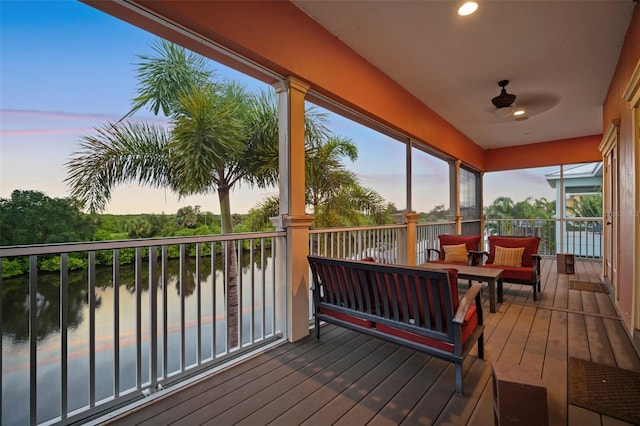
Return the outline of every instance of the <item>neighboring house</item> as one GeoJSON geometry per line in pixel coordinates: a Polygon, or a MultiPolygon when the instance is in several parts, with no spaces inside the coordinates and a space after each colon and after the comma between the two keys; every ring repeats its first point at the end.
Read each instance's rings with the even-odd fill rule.
{"type": "Polygon", "coordinates": [[[602,230],[601,222],[602,217],[595,223],[588,221],[583,222],[567,221],[567,219],[575,217],[570,207],[584,196],[597,194],[602,192],[603,178],[603,162],[597,162],[564,167],[561,174],[560,170],[544,175],[550,186],[556,190],[556,228],[556,246],[558,252],[572,253],[578,256],[601,258],[602,240],[601,236],[602,230]]]}

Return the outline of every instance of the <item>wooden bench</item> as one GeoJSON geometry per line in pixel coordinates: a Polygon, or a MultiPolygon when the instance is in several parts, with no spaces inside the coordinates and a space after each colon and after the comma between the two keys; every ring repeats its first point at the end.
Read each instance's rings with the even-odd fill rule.
{"type": "Polygon", "coordinates": [[[480,296],[481,284],[474,284],[460,301],[458,297],[456,269],[436,270],[371,262],[342,260],[317,256],[307,256],[313,277],[313,295],[316,338],[320,339],[320,322],[323,321],[383,339],[454,363],[456,372],[456,394],[463,395],[462,360],[478,341],[478,357],[483,359],[483,319],[480,296]]]}

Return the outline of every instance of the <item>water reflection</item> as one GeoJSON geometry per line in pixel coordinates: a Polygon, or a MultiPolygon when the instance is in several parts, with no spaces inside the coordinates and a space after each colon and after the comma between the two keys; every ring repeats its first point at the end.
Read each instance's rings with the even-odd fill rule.
{"type": "MultiPolygon", "coordinates": [[[[197,358],[198,307],[201,311],[201,360],[225,351],[226,336],[224,279],[219,255],[214,263],[215,277],[212,271],[211,258],[201,258],[199,281],[197,277],[195,258],[187,258],[184,264],[184,281],[180,281],[180,266],[178,260],[169,260],[167,266],[167,290],[165,296],[160,275],[158,279],[158,364],[162,365],[163,326],[162,298],[166,296],[168,303],[167,313],[168,373],[179,371],[181,367],[181,335],[185,336],[185,365],[195,364],[197,358]],[[215,324],[215,346],[212,339],[215,324]],[[184,329],[181,327],[184,308],[184,329]],[[198,289],[201,302],[198,306],[198,289]]],[[[118,289],[113,288],[112,267],[100,267],[96,269],[96,339],[96,399],[111,397],[114,393],[114,367],[115,341],[119,343],[120,370],[119,374],[120,392],[136,387],[136,304],[135,265],[121,265],[118,289]],[[114,315],[116,298],[118,302],[119,333],[116,339],[114,315]]],[[[29,287],[28,276],[2,280],[2,305],[3,331],[2,372],[3,376],[2,397],[3,412],[2,425],[28,424],[29,400],[29,287]]],[[[60,404],[60,279],[58,273],[39,273],[37,281],[37,378],[38,423],[58,416],[60,404]]],[[[68,371],[69,411],[88,405],[89,336],[88,277],[86,271],[70,271],[68,285],[68,371]]],[[[251,262],[248,252],[242,258],[242,331],[245,343],[252,338],[260,338],[263,328],[268,335],[273,332],[274,325],[271,317],[273,302],[272,266],[269,251],[263,266],[259,255],[251,262]]],[[[148,265],[145,261],[141,268],[142,381],[149,381],[150,322],[148,265]]]]}

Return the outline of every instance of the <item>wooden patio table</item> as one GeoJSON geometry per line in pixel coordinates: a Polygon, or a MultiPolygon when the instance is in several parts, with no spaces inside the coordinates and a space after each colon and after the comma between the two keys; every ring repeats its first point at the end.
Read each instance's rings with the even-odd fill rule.
{"type": "Polygon", "coordinates": [[[473,280],[481,282],[487,282],[489,288],[490,304],[490,313],[496,313],[496,285],[497,287],[497,302],[502,304],[503,294],[503,281],[502,276],[503,270],[495,268],[487,268],[475,266],[459,265],[455,265],[443,263],[427,262],[419,265],[419,267],[431,269],[448,269],[450,268],[458,270],[458,277],[461,279],[473,280]]]}

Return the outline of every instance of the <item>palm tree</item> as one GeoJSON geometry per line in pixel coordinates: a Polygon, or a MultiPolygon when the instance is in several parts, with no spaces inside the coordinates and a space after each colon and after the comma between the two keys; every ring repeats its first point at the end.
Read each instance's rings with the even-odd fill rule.
{"type": "MultiPolygon", "coordinates": [[[[278,117],[277,100],[273,91],[249,94],[237,83],[213,81],[204,59],[162,39],[153,45],[156,56],[140,56],[141,61],[138,65],[138,95],[134,100],[133,108],[120,120],[97,129],[97,134],[82,137],[79,149],[67,164],[68,174],[66,181],[70,188],[71,196],[91,212],[102,211],[110,199],[112,189],[119,184],[134,182],[143,185],[169,188],[180,196],[216,193],[220,204],[222,233],[233,233],[233,226],[229,194],[240,181],[252,186],[267,187],[275,185],[278,177],[278,117]],[[162,113],[169,118],[170,124],[168,128],[130,121],[130,117],[142,107],[149,107],[154,114],[162,113]]],[[[229,349],[237,346],[238,305],[236,252],[234,244],[228,242],[225,246],[228,292],[227,297],[228,343],[229,349]]],[[[305,129],[307,140],[320,141],[328,136],[325,117],[314,108],[309,108],[306,113],[305,129]]]]}
{"type": "MultiPolygon", "coordinates": [[[[241,86],[232,82],[213,82],[209,80],[211,73],[204,68],[204,59],[192,54],[187,55],[183,49],[163,40],[153,45],[158,57],[143,56],[138,68],[139,88],[133,109],[118,122],[106,124],[93,135],[83,136],[79,149],[67,164],[68,174],[66,181],[71,189],[71,195],[92,212],[103,210],[110,198],[112,189],[117,185],[130,182],[156,187],[167,187],[181,196],[199,193],[217,193],[221,210],[221,228],[223,233],[233,233],[229,195],[232,188],[240,181],[253,185],[267,186],[275,184],[277,177],[278,140],[277,131],[269,133],[272,124],[257,122],[266,118],[277,123],[277,113],[273,117],[251,114],[256,111],[272,110],[259,103],[268,98],[248,94],[241,86]],[[156,115],[161,111],[170,118],[170,130],[157,126],[124,120],[147,104],[156,115]]],[[[238,302],[237,295],[237,263],[235,245],[228,243],[225,251],[228,267],[227,317],[229,326],[228,339],[229,348],[237,346],[238,302]]]]}
{"type": "MultiPolygon", "coordinates": [[[[391,219],[390,207],[381,195],[371,189],[362,186],[354,173],[346,169],[343,163],[343,157],[352,160],[357,159],[357,147],[350,139],[332,136],[325,140],[308,138],[306,149],[306,202],[315,217],[312,227],[358,226],[370,222],[377,224],[389,223],[391,219]]],[[[257,231],[271,228],[270,217],[277,216],[279,209],[279,199],[275,197],[268,197],[251,210],[245,223],[250,230],[257,231]]]]}

